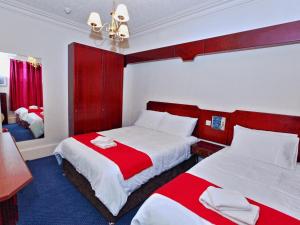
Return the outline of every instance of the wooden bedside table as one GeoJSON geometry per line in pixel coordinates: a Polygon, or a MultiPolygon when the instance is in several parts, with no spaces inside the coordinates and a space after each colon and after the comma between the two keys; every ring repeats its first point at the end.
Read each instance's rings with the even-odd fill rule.
{"type": "Polygon", "coordinates": [[[200,141],[191,146],[191,154],[196,155],[202,158],[205,158],[220,150],[224,148],[224,146],[222,146],[203,141],[200,141]]]}

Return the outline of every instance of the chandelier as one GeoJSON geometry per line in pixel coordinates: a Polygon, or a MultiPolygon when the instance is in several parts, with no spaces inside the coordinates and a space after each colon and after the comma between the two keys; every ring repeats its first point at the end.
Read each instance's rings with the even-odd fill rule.
{"type": "Polygon", "coordinates": [[[113,40],[120,41],[122,41],[129,38],[129,32],[128,28],[127,23],[129,20],[129,14],[127,8],[125,4],[119,4],[111,13],[111,23],[104,23],[102,26],[102,20],[101,22],[100,14],[96,12],[91,12],[88,19],[87,23],[91,28],[92,31],[98,33],[103,31],[108,34],[108,37],[113,40]]]}

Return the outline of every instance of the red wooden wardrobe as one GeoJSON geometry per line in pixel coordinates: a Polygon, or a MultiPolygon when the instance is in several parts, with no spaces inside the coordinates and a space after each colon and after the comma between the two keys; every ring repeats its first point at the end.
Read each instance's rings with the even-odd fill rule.
{"type": "Polygon", "coordinates": [[[76,43],[69,44],[69,81],[68,88],[69,102],[69,135],[105,130],[121,127],[122,121],[123,76],[124,62],[124,57],[123,55],[76,43]]]}

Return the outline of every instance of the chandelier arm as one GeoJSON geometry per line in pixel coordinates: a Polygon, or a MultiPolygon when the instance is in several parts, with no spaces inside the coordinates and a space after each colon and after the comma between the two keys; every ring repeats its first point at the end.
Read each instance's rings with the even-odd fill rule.
{"type": "Polygon", "coordinates": [[[109,32],[109,25],[111,24],[107,23],[104,23],[102,27],[103,30],[105,27],[105,32],[109,32]]]}
{"type": "Polygon", "coordinates": [[[95,32],[101,32],[101,31],[103,27],[98,27],[92,26],[92,30],[95,32]]]}
{"type": "Polygon", "coordinates": [[[109,25],[109,23],[104,23],[102,27],[105,27],[109,25]]]}

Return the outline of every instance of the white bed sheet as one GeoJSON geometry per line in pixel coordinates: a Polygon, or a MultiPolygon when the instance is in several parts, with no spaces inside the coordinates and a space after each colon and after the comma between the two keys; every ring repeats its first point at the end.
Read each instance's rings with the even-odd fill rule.
{"type": "Polygon", "coordinates": [[[18,108],[15,112],[15,114],[17,114],[21,120],[24,120],[28,114],[28,109],[25,108],[25,107],[22,107],[18,108]]]}
{"type": "Polygon", "coordinates": [[[32,132],[35,138],[38,138],[44,134],[44,124],[43,119],[39,117],[39,116],[34,113],[28,113],[26,117],[25,117],[22,119],[29,123],[29,128],[32,132]]]}
{"type": "MultiPolygon", "coordinates": [[[[240,155],[231,152],[230,146],[203,160],[187,172],[202,178],[224,188],[238,191],[247,197],[298,219],[300,219],[300,166],[298,163],[295,170],[291,170],[285,169],[240,155]]],[[[154,194],[144,203],[132,221],[131,225],[182,225],[181,221],[184,220],[186,224],[210,224],[210,223],[174,201],[159,194],[154,194]],[[175,207],[177,213],[170,213],[175,207]],[[158,206],[160,210],[157,210],[158,206]]]]}
{"type": "Polygon", "coordinates": [[[145,183],[151,178],[171,168],[190,157],[190,145],[197,142],[198,138],[190,137],[184,138],[153,130],[135,126],[131,126],[102,132],[99,133],[139,150],[149,155],[154,165],[125,181],[117,165],[106,157],[90,149],[85,145],[72,138],[68,138],[61,142],[56,148],[55,153],[68,160],[76,169],[76,170],[87,178],[96,194],[96,196],[110,211],[113,215],[117,215],[126,202],[129,195],[135,190],[145,183]]]}

